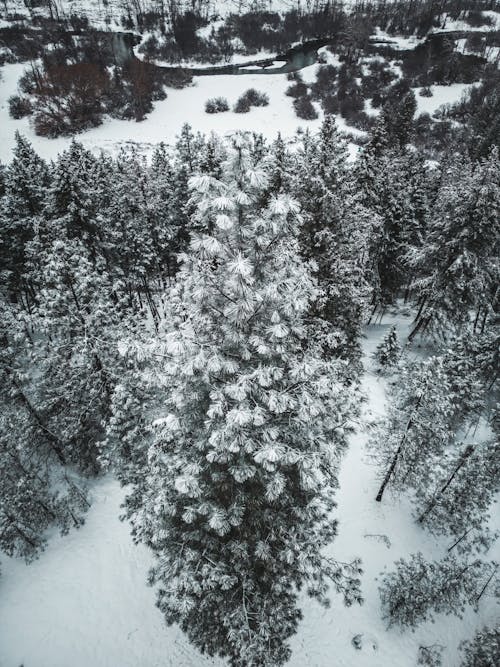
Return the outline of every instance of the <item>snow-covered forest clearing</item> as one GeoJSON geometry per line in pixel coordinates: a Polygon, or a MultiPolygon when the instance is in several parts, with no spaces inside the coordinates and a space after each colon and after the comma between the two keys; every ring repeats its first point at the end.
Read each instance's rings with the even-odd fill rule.
{"type": "Polygon", "coordinates": [[[500,8],[494,0],[399,1],[391,3],[271,2],[5,1],[0,11],[0,667],[280,667],[496,667],[500,662],[498,307],[500,227],[500,8]]]}

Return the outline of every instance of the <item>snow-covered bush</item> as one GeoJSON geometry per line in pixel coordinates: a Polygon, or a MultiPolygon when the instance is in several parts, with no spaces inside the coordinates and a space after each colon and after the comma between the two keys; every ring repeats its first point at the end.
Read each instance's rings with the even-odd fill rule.
{"type": "Polygon", "coordinates": [[[249,88],[244,94],[244,95],[248,100],[251,106],[261,107],[259,106],[267,106],[269,103],[269,99],[268,95],[257,90],[253,88],[249,88]]]}
{"type": "Polygon", "coordinates": [[[242,95],[237,101],[232,110],[236,113],[246,113],[250,111],[251,107],[250,101],[248,99],[245,95],[242,95]]]}
{"type": "Polygon", "coordinates": [[[11,117],[15,119],[19,119],[31,114],[33,109],[30,100],[26,97],[22,97],[18,95],[13,95],[8,99],[9,113],[11,117]]]}
{"type": "Polygon", "coordinates": [[[210,98],[205,104],[205,109],[206,113],[218,113],[228,111],[230,107],[228,102],[226,98],[222,97],[218,97],[216,98],[210,98]]]}
{"type": "Polygon", "coordinates": [[[249,111],[252,106],[266,106],[270,103],[267,94],[258,91],[253,88],[246,91],[238,100],[234,108],[234,112],[239,113],[245,113],[249,111]]]}
{"type": "Polygon", "coordinates": [[[300,118],[307,120],[312,120],[318,118],[318,114],[309,96],[303,95],[294,100],[293,104],[295,111],[296,115],[300,118]]]}
{"type": "Polygon", "coordinates": [[[296,82],[288,87],[285,93],[288,96],[296,98],[302,97],[307,95],[308,89],[307,85],[302,82],[296,82]]]}

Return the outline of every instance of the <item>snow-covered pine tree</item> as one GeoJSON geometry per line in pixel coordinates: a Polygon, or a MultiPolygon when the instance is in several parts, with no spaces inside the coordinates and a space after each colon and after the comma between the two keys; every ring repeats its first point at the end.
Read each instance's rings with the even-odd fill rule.
{"type": "Polygon", "coordinates": [[[482,532],[483,527],[488,523],[489,514],[496,495],[500,489],[500,446],[496,440],[473,445],[457,444],[444,460],[433,466],[427,484],[418,486],[415,514],[419,522],[432,532],[439,534],[447,533],[455,537],[459,537],[470,531],[482,532]]]}
{"type": "Polygon", "coordinates": [[[424,667],[441,667],[442,663],[442,654],[444,646],[437,644],[427,646],[420,646],[418,651],[417,660],[417,665],[424,667]]]}
{"type": "Polygon", "coordinates": [[[154,252],[158,267],[159,284],[164,287],[167,281],[176,273],[177,267],[176,255],[187,246],[187,237],[186,230],[182,228],[181,220],[175,211],[170,212],[170,207],[173,191],[172,183],[174,176],[173,162],[164,144],[160,143],[153,153],[147,179],[148,203],[148,222],[153,240],[154,252]],[[169,213],[167,223],[164,218],[166,209],[169,213]]]}
{"type": "Polygon", "coordinates": [[[29,357],[24,345],[23,314],[16,308],[3,304],[0,311],[0,394],[2,405],[0,416],[0,549],[11,556],[19,556],[29,561],[36,557],[46,544],[44,533],[49,526],[55,525],[64,533],[72,527],[79,527],[83,522],[83,514],[89,507],[84,486],[78,478],[65,466],[66,458],[63,441],[51,430],[48,417],[35,402],[34,382],[27,372],[29,357]]]}
{"type": "Polygon", "coordinates": [[[388,331],[379,345],[378,345],[374,354],[374,358],[382,370],[389,369],[395,366],[400,358],[401,354],[401,347],[398,340],[396,326],[392,326],[388,331]]]}
{"type": "Polygon", "coordinates": [[[430,467],[430,462],[440,457],[454,435],[450,430],[450,422],[454,414],[450,399],[449,381],[443,367],[443,360],[439,357],[433,357],[423,362],[403,362],[396,383],[391,389],[390,403],[386,419],[381,422],[379,429],[372,443],[377,458],[384,473],[383,480],[375,500],[381,501],[385,489],[390,482],[393,489],[400,491],[418,486],[430,467]]]}
{"type": "Polygon", "coordinates": [[[102,227],[106,229],[111,268],[115,275],[122,281],[132,303],[136,302],[141,306],[149,303],[151,290],[149,282],[151,277],[158,278],[162,271],[163,257],[159,240],[156,236],[157,218],[153,216],[156,211],[156,202],[150,191],[147,167],[144,159],[133,150],[122,150],[118,156],[115,172],[111,185],[112,195],[110,205],[103,215],[102,227]]]}
{"type": "Polygon", "coordinates": [[[385,473],[376,500],[380,502],[388,482],[398,491],[411,488],[424,495],[436,482],[433,476],[452,451],[456,432],[461,428],[466,428],[475,423],[485,406],[486,387],[471,363],[465,361],[451,348],[446,354],[432,357],[422,362],[417,361],[402,363],[397,380],[391,388],[390,403],[387,417],[381,423],[372,445],[385,473]],[[465,363],[468,372],[463,373],[465,363]]]}
{"type": "Polygon", "coordinates": [[[370,260],[373,292],[372,317],[379,308],[383,313],[387,305],[394,302],[404,287],[408,291],[410,275],[409,271],[408,254],[413,248],[418,248],[426,228],[432,180],[423,162],[416,157],[411,150],[389,150],[385,123],[382,118],[375,127],[370,141],[363,151],[354,169],[358,189],[357,196],[364,207],[371,211],[379,223],[372,226],[369,240],[370,260]]]}
{"type": "Polygon", "coordinates": [[[459,420],[465,415],[470,415],[476,426],[481,418],[486,414],[497,397],[496,382],[499,365],[499,334],[495,327],[488,328],[483,332],[474,331],[473,327],[468,327],[458,336],[451,339],[447,345],[444,360],[447,375],[450,380],[455,403],[460,409],[457,416],[459,420]]]}
{"type": "Polygon", "coordinates": [[[314,273],[323,292],[322,298],[317,301],[315,314],[324,322],[328,323],[324,347],[326,353],[355,362],[359,362],[361,326],[370,290],[367,280],[368,246],[373,218],[359,203],[353,191],[350,175],[346,162],[347,144],[336,128],[333,117],[326,116],[317,139],[305,133],[302,142],[301,150],[297,152],[295,167],[292,177],[292,190],[299,200],[303,216],[303,222],[300,236],[301,250],[305,260],[315,262],[314,273]]]}
{"type": "Polygon", "coordinates": [[[416,335],[431,332],[436,335],[447,336],[452,328],[463,329],[474,317],[480,330],[484,330],[488,320],[497,308],[500,273],[498,264],[500,231],[500,164],[498,149],[494,147],[488,159],[473,165],[462,156],[445,165],[440,188],[431,214],[432,218],[428,234],[419,252],[414,253],[411,265],[418,276],[412,287],[418,298],[418,312],[409,339],[413,339],[416,335]]]}
{"type": "Polygon", "coordinates": [[[432,620],[437,613],[451,614],[461,617],[466,605],[476,605],[484,577],[491,571],[493,565],[477,560],[467,562],[449,556],[439,561],[427,561],[420,552],[410,556],[407,560],[399,559],[396,563],[396,570],[385,575],[379,588],[384,618],[390,627],[394,625],[415,628],[419,623],[432,620]]]}
{"type": "Polygon", "coordinates": [[[42,213],[50,180],[49,168],[43,160],[38,156],[25,138],[17,133],[13,159],[5,170],[4,179],[4,192],[0,207],[0,279],[11,298],[22,299],[28,306],[34,299],[33,287],[25,275],[25,246],[33,236],[36,223],[42,213]]]}
{"type": "Polygon", "coordinates": [[[360,600],[358,560],[347,566],[325,558],[320,550],[336,536],[336,521],[332,516],[339,460],[344,452],[352,409],[350,390],[338,381],[340,361],[324,361],[305,321],[312,301],[318,297],[318,290],[297,249],[298,207],[288,196],[274,197],[265,208],[257,207],[266,186],[266,175],[258,165],[252,166],[244,136],[236,135],[220,181],[204,174],[192,179],[193,200],[205,228],[214,232],[195,235],[183,263],[164,335],[141,353],[152,358],[149,377],[163,394],[164,412],[155,422],[156,436],[149,450],[147,471],[136,487],[129,513],[135,538],[147,544],[157,557],[150,580],[159,584],[158,604],[168,623],[178,623],[200,651],[229,657],[232,666],[281,666],[290,656],[289,640],[301,616],[296,600],[301,587],[325,603],[329,579],[348,605],[360,600]]]}
{"type": "MultiPolygon", "coordinates": [[[[139,490],[141,477],[146,475],[148,466],[147,455],[149,445],[152,439],[151,425],[149,415],[160,402],[158,398],[158,392],[150,391],[149,385],[140,381],[143,366],[127,355],[126,363],[122,369],[119,382],[114,388],[110,408],[110,416],[107,423],[106,436],[100,444],[101,453],[100,460],[104,467],[113,469],[121,483],[125,485],[135,485],[139,490]],[[150,410],[147,414],[144,409],[145,404],[150,410]]],[[[128,502],[129,511],[133,504],[129,495],[128,502]]]]}
{"type": "Polygon", "coordinates": [[[68,149],[59,155],[52,171],[51,185],[47,194],[44,209],[44,218],[51,223],[46,227],[52,226],[69,239],[79,239],[88,251],[90,260],[98,262],[104,256],[110,262],[109,252],[111,245],[109,236],[111,229],[103,222],[104,212],[108,208],[114,180],[112,162],[106,158],[97,159],[81,144],[73,140],[68,149]]]}
{"type": "Polygon", "coordinates": [[[205,143],[205,139],[203,135],[199,133],[194,134],[191,126],[186,122],[182,128],[175,145],[176,158],[177,162],[184,166],[190,175],[200,170],[201,165],[204,155],[205,143]]]}
{"type": "Polygon", "coordinates": [[[119,362],[114,335],[118,328],[123,329],[127,324],[127,308],[105,270],[104,260],[97,255],[92,259],[90,253],[78,238],[69,239],[63,230],[51,221],[45,226],[40,225],[37,235],[28,248],[28,261],[34,281],[38,286],[37,302],[29,317],[29,324],[37,333],[30,352],[30,362],[37,370],[37,403],[50,420],[50,430],[58,435],[64,446],[64,462],[75,464],[80,470],[95,473],[99,467],[97,443],[102,439],[109,411],[115,376],[119,375],[119,362]]]}
{"type": "Polygon", "coordinates": [[[279,194],[290,193],[294,170],[293,166],[292,158],[280,133],[279,132],[276,139],[271,145],[268,157],[269,164],[268,168],[270,172],[268,180],[268,188],[270,193],[275,196],[279,194]]]}
{"type": "Polygon", "coordinates": [[[381,172],[384,164],[383,158],[389,147],[388,143],[386,123],[383,117],[379,117],[371,133],[368,141],[362,149],[355,166],[354,174],[362,204],[369,209],[373,209],[380,197],[380,180],[382,176],[381,172]]]}
{"type": "Polygon", "coordinates": [[[459,667],[497,667],[500,656],[500,627],[484,627],[477,633],[472,640],[462,642],[461,647],[464,655],[459,667]]]}
{"type": "Polygon", "coordinates": [[[411,140],[413,132],[413,120],[417,106],[415,95],[411,89],[400,97],[393,95],[390,101],[386,103],[382,109],[381,114],[385,122],[389,144],[397,148],[403,149],[411,140]]]}

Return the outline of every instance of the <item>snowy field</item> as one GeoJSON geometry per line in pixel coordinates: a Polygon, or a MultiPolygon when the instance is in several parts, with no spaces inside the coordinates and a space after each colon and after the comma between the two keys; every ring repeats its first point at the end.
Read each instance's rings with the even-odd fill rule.
{"type": "MultiPolygon", "coordinates": [[[[190,646],[178,628],[167,628],[154,604],[154,591],[144,583],[151,560],[147,548],[133,545],[127,524],[118,520],[124,492],[111,477],[104,477],[93,486],[93,504],[83,528],[64,537],[54,536],[45,552],[31,565],[3,557],[0,584],[0,666],[5,667],[175,667],[223,666],[223,661],[206,659],[190,646]]],[[[367,400],[361,425],[351,444],[342,466],[338,499],[339,535],[329,550],[337,559],[348,560],[363,553],[363,593],[367,602],[361,607],[345,609],[338,596],[332,595],[332,607],[326,610],[304,596],[304,618],[292,642],[293,654],[289,667],[414,667],[419,646],[438,643],[445,646],[443,667],[456,667],[459,663],[457,648],[461,640],[472,637],[476,630],[498,618],[498,608],[492,597],[483,599],[478,614],[467,609],[463,619],[439,616],[436,623],[424,623],[414,631],[386,630],[381,619],[376,577],[398,558],[420,550],[429,558],[442,556],[448,544],[431,536],[417,526],[412,518],[409,503],[386,496],[380,505],[373,500],[380,481],[366,451],[367,425],[384,412],[386,380],[374,372],[370,356],[389,327],[396,323],[400,339],[407,334],[410,318],[388,314],[380,324],[368,327],[364,341],[365,369],[363,387],[367,400]],[[352,636],[362,634],[363,648],[357,651],[351,644],[352,636]],[[373,536],[386,536],[389,542],[373,536]]],[[[488,554],[491,559],[500,557],[499,544],[488,554]]]]}
{"type": "MultiPolygon", "coordinates": [[[[246,130],[262,134],[269,139],[275,139],[279,131],[284,136],[292,136],[299,127],[316,130],[320,127],[322,115],[318,104],[319,119],[311,121],[300,120],[295,114],[291,98],[284,94],[290,83],[284,74],[247,74],[243,75],[222,75],[194,77],[194,85],[180,90],[167,89],[167,99],[155,102],[153,111],[141,122],[113,119],[108,119],[100,126],[75,136],[78,140],[91,150],[115,153],[122,147],[136,145],[147,154],[160,140],[169,143],[174,142],[184,123],[189,123],[195,130],[206,133],[215,132],[222,135],[239,130],[246,130]],[[253,107],[249,113],[238,114],[231,111],[217,114],[207,114],[204,109],[206,100],[212,97],[221,95],[227,98],[232,107],[242,93],[252,87],[269,95],[269,107],[253,107]]],[[[0,83],[0,161],[6,162],[10,161],[16,129],[27,137],[42,157],[52,159],[69,145],[71,137],[52,139],[36,136],[31,126],[29,118],[14,120],[9,116],[7,100],[10,96],[17,93],[17,81],[27,66],[22,64],[9,64],[0,68],[3,77],[0,83]]],[[[313,65],[300,71],[305,81],[313,80],[317,66],[313,65]]],[[[337,120],[339,128],[362,134],[354,128],[348,128],[339,116],[337,120]]]]}
{"type": "Polygon", "coordinates": [[[440,107],[447,104],[452,104],[460,101],[475,84],[454,83],[449,85],[434,85],[430,86],[432,93],[431,97],[420,96],[419,92],[420,88],[415,88],[414,90],[417,107],[416,116],[427,112],[430,116],[440,107]]]}
{"type": "MultiPolygon", "coordinates": [[[[76,135],[76,139],[93,152],[101,151],[116,154],[121,148],[135,146],[147,156],[158,142],[173,143],[184,123],[188,123],[197,131],[208,133],[214,132],[223,135],[242,130],[261,133],[270,140],[275,139],[279,131],[284,136],[292,136],[299,127],[313,131],[320,129],[323,114],[319,104],[314,103],[319,115],[318,119],[308,121],[297,118],[292,105],[292,99],[284,94],[290,83],[284,74],[246,74],[195,77],[191,86],[180,90],[167,89],[167,99],[155,102],[153,111],[141,122],[107,118],[101,126],[76,135]],[[206,100],[215,96],[225,96],[232,107],[240,95],[251,87],[266,93],[271,101],[267,107],[253,107],[249,113],[237,114],[231,111],[217,114],[207,114],[204,109],[206,100]]],[[[16,130],[28,138],[38,153],[46,159],[53,159],[71,143],[71,137],[62,137],[51,139],[35,135],[29,118],[15,120],[10,117],[8,111],[8,98],[17,93],[17,82],[26,68],[26,64],[5,64],[0,70],[2,77],[0,81],[0,162],[10,162],[16,130]]],[[[449,86],[432,86],[433,96],[428,98],[421,97],[416,88],[417,113],[427,112],[431,114],[443,104],[459,101],[464,93],[472,84],[454,84],[449,86]]],[[[312,65],[300,71],[305,82],[313,82],[318,65],[312,65]]],[[[342,117],[336,116],[338,127],[353,134],[363,135],[364,133],[346,124],[342,117]]],[[[358,150],[356,144],[350,144],[351,155],[355,156],[358,150]]]]}

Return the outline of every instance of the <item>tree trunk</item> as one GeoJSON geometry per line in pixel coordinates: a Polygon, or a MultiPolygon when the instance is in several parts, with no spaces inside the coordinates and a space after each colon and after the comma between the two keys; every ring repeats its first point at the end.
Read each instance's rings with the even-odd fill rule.
{"type": "Polygon", "coordinates": [[[367,326],[371,324],[371,321],[374,316],[376,312],[378,307],[378,303],[376,302],[370,315],[367,322],[367,326]]]}
{"type": "Polygon", "coordinates": [[[481,590],[477,598],[476,599],[476,605],[478,604],[480,600],[494,576],[498,568],[498,565],[496,565],[493,571],[485,584],[481,590]]]}
{"type": "Polygon", "coordinates": [[[67,463],[63,452],[64,448],[64,443],[48,428],[43,419],[24,392],[22,388],[14,377],[9,369],[6,369],[7,374],[10,375],[14,386],[18,394],[18,398],[28,411],[38,426],[42,431],[52,450],[61,464],[64,465],[67,463]]]}
{"type": "Polygon", "coordinates": [[[385,489],[393,474],[400,455],[402,451],[408,432],[410,431],[413,424],[413,416],[420,406],[423,396],[423,392],[419,397],[415,406],[412,412],[412,415],[409,420],[397,450],[393,458],[390,466],[381,485],[376,497],[376,502],[381,502],[385,489]]]}
{"type": "Polygon", "coordinates": [[[418,332],[422,329],[423,333],[426,330],[432,318],[432,313],[425,318],[420,317],[417,322],[415,326],[408,336],[408,342],[411,342],[418,332]]]}
{"type": "Polygon", "coordinates": [[[422,513],[417,520],[418,523],[423,523],[427,515],[430,513],[437,503],[438,499],[446,490],[448,488],[458,472],[464,466],[468,459],[474,451],[474,447],[472,445],[468,445],[463,453],[460,458],[458,463],[455,468],[452,474],[437,494],[436,494],[431,502],[426,509],[422,513]]]}
{"type": "Polygon", "coordinates": [[[448,548],[448,553],[450,552],[471,532],[472,528],[469,528],[465,533],[448,548]]]}

